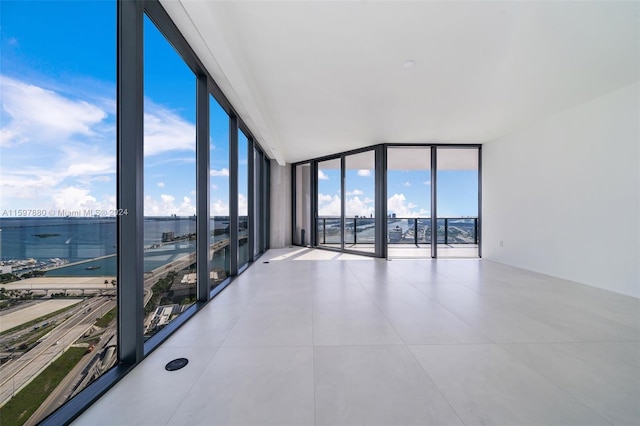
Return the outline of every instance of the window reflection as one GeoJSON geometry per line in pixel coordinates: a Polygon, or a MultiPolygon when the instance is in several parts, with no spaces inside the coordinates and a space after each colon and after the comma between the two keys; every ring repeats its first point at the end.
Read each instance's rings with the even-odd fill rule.
{"type": "Polygon", "coordinates": [[[0,411],[2,424],[36,424],[110,370],[117,362],[116,292],[117,284],[115,99],[116,95],[116,2],[78,2],[2,2],[2,37],[0,81],[2,135],[0,177],[2,184],[0,212],[0,371],[0,411]]]}
{"type": "Polygon", "coordinates": [[[238,266],[241,267],[249,261],[250,249],[248,242],[249,231],[248,230],[249,225],[248,220],[248,169],[249,163],[248,139],[244,132],[239,131],[238,138],[238,251],[238,266]]]}
{"type": "Polygon", "coordinates": [[[228,277],[230,272],[230,234],[229,201],[229,116],[212,96],[210,98],[210,212],[210,240],[211,246],[210,261],[211,265],[210,288],[214,288],[228,277]]]}
{"type": "Polygon", "coordinates": [[[195,76],[152,22],[145,15],[144,26],[144,85],[145,91],[144,116],[144,331],[145,338],[155,334],[187,309],[196,299],[196,221],[195,104],[195,76]]]}

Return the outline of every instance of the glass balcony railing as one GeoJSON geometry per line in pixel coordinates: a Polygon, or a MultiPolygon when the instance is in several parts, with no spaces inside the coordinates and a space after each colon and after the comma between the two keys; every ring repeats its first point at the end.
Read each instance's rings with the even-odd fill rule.
{"type": "MultiPolygon", "coordinates": [[[[431,218],[425,217],[417,217],[413,218],[387,218],[387,244],[430,244],[432,231],[431,218]]],[[[478,244],[478,217],[469,218],[437,218],[437,244],[478,244]]],[[[375,218],[346,218],[344,224],[344,244],[375,244],[375,218]]],[[[340,218],[319,217],[317,221],[317,240],[319,245],[331,245],[340,244],[342,222],[340,218]]]]}

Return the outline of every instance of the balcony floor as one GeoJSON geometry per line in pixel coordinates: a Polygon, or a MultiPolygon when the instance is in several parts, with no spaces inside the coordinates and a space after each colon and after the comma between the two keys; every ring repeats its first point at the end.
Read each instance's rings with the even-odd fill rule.
{"type": "Polygon", "coordinates": [[[640,424],[640,300],[485,260],[387,260],[302,248],[271,250],[75,421],[76,425],[214,425],[218,424],[301,425],[515,424],[534,425],[571,425],[640,424]],[[163,369],[168,360],[186,356],[190,362],[184,369],[169,373],[163,369]]]}

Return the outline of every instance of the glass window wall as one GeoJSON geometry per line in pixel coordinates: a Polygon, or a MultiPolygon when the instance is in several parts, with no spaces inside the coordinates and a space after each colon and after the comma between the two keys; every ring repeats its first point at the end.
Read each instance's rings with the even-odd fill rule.
{"type": "Polygon", "coordinates": [[[293,244],[303,246],[311,245],[311,163],[303,163],[295,166],[294,176],[295,180],[295,210],[294,219],[293,244]]]}
{"type": "Polygon", "coordinates": [[[144,262],[144,334],[147,338],[156,333],[185,311],[196,299],[196,218],[195,93],[196,78],[194,74],[149,18],[145,14],[144,23],[144,262]]]}
{"type": "Polygon", "coordinates": [[[376,195],[375,186],[375,151],[370,151],[345,156],[345,207],[344,230],[344,249],[370,253],[375,253],[375,233],[376,229],[375,200],[376,195]]]}
{"type": "Polygon", "coordinates": [[[249,146],[248,139],[243,131],[239,131],[238,134],[238,224],[238,267],[241,267],[249,261],[251,252],[249,244],[249,223],[248,219],[249,203],[249,199],[248,195],[249,191],[249,146]]]}
{"type": "Polygon", "coordinates": [[[478,189],[479,177],[478,172],[479,148],[437,147],[437,257],[478,257],[478,218],[479,206],[478,189]]]}
{"type": "Polygon", "coordinates": [[[42,2],[8,1],[0,4],[2,36],[0,81],[1,107],[0,181],[2,185],[0,201],[0,348],[1,358],[0,377],[0,424],[36,424],[112,369],[118,362],[117,346],[118,338],[116,315],[117,260],[116,207],[116,2],[42,2]]]}
{"type": "Polygon", "coordinates": [[[210,121],[209,125],[210,133],[210,223],[210,237],[211,247],[210,260],[211,266],[210,285],[212,289],[225,280],[230,274],[230,233],[229,210],[229,116],[214,98],[210,96],[210,121]]]}
{"type": "Polygon", "coordinates": [[[318,176],[317,177],[318,186],[317,193],[317,210],[316,231],[317,245],[319,246],[338,249],[342,249],[342,201],[341,197],[342,187],[342,177],[341,160],[338,158],[332,160],[322,161],[317,163],[318,176]]]}
{"type": "Polygon", "coordinates": [[[387,249],[388,257],[394,258],[431,258],[431,147],[423,147],[389,147],[387,151],[387,249]]]}

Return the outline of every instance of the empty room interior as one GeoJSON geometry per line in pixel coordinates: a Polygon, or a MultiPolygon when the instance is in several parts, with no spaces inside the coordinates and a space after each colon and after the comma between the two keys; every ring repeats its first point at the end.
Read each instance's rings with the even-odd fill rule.
{"type": "Polygon", "coordinates": [[[452,2],[448,1],[270,1],[107,0],[99,2],[2,2],[2,126],[0,252],[2,275],[0,411],[3,425],[640,425],[640,3],[633,1],[452,2]]]}

